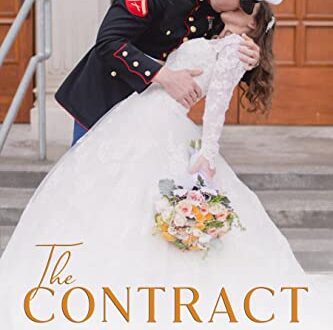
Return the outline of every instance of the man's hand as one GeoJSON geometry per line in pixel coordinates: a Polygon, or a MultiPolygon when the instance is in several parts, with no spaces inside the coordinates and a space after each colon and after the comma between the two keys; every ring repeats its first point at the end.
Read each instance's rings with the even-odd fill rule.
{"type": "Polygon", "coordinates": [[[239,49],[240,59],[245,65],[246,70],[251,70],[257,66],[258,66],[260,59],[260,47],[249,37],[245,34],[242,34],[243,41],[242,42],[239,49]]]}
{"type": "Polygon", "coordinates": [[[159,83],[171,97],[184,106],[185,108],[190,109],[203,96],[202,91],[198,84],[197,84],[193,78],[202,74],[202,70],[198,69],[173,71],[165,67],[163,67],[155,77],[152,81],[159,83]]]}

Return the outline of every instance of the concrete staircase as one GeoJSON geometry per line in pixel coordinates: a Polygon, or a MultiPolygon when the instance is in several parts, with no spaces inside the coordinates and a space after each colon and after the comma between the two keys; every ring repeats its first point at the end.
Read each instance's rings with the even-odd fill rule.
{"type": "Polygon", "coordinates": [[[306,173],[239,173],[239,177],[251,188],[255,191],[269,215],[287,238],[297,258],[307,272],[322,273],[329,273],[333,272],[333,174],[323,173],[318,174],[318,170],[316,174],[306,173]]]}
{"type": "Polygon", "coordinates": [[[1,255],[9,240],[15,228],[24,209],[28,203],[30,198],[39,184],[51,168],[53,164],[50,162],[30,162],[24,161],[22,164],[6,160],[0,163],[0,255],[1,255]]]}
{"type": "MultiPolygon", "coordinates": [[[[305,269],[310,272],[333,272],[333,174],[289,173],[256,172],[252,171],[245,172],[238,169],[238,176],[252,189],[256,191],[257,195],[276,224],[287,237],[297,257],[305,269]]],[[[6,166],[0,165],[0,254],[5,247],[25,207],[34,191],[51,167],[52,163],[36,163],[6,166]]]]}
{"type": "MultiPolygon", "coordinates": [[[[225,135],[223,139],[223,154],[239,176],[251,189],[255,191],[273,220],[288,239],[298,259],[306,271],[318,273],[333,273],[333,132],[333,128],[307,128],[232,127],[225,127],[225,135]]],[[[11,144],[0,159],[0,255],[14,230],[19,218],[35,189],[64,151],[64,147],[56,146],[49,148],[51,156],[49,162],[31,161],[36,158],[35,147],[27,145],[25,133],[19,128],[11,144]],[[17,154],[24,155],[19,159],[15,158],[17,154]]]]}

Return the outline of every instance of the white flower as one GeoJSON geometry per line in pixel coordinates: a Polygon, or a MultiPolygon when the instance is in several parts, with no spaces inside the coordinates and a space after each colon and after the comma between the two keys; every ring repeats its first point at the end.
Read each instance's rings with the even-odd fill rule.
{"type": "Polygon", "coordinates": [[[185,230],[187,234],[191,235],[192,233],[193,235],[193,228],[189,227],[187,228],[185,229],[187,230],[185,230]]]}
{"type": "Polygon", "coordinates": [[[213,215],[222,214],[225,209],[225,208],[222,204],[218,203],[214,203],[214,204],[209,205],[209,212],[213,214],[213,215]]]}
{"type": "Polygon", "coordinates": [[[204,187],[200,189],[202,190],[201,191],[202,193],[214,196],[218,195],[217,194],[216,190],[205,187],[204,187]]]}
{"type": "Polygon", "coordinates": [[[179,202],[176,207],[176,211],[182,215],[186,217],[191,215],[192,211],[192,205],[189,201],[185,200],[183,200],[179,202]]]}
{"type": "Polygon", "coordinates": [[[173,191],[173,194],[176,196],[180,197],[184,197],[187,193],[188,191],[185,189],[177,189],[173,191]]]}
{"type": "Polygon", "coordinates": [[[226,233],[230,231],[231,229],[231,227],[229,223],[227,222],[225,222],[223,227],[219,229],[221,232],[226,233]]]}
{"type": "Polygon", "coordinates": [[[177,229],[176,231],[175,227],[171,226],[169,226],[168,231],[168,233],[172,235],[173,236],[175,236],[177,233],[177,229]]]}
{"type": "Polygon", "coordinates": [[[206,246],[203,244],[198,243],[197,246],[199,249],[203,250],[207,250],[207,246],[206,246]]]}
{"type": "Polygon", "coordinates": [[[167,198],[163,197],[163,198],[155,202],[155,208],[157,212],[157,213],[161,213],[165,210],[169,208],[170,206],[169,200],[167,198]]]}
{"type": "Polygon", "coordinates": [[[178,229],[176,235],[175,235],[178,239],[183,240],[187,240],[189,238],[189,234],[182,228],[183,229],[178,229]]]}
{"type": "Polygon", "coordinates": [[[185,225],[187,221],[185,217],[178,213],[177,212],[173,220],[176,226],[182,227],[185,226],[185,225]]]}
{"type": "Polygon", "coordinates": [[[171,217],[174,210],[173,207],[169,206],[169,207],[160,212],[160,213],[162,217],[165,221],[169,221],[171,217]]]}
{"type": "Polygon", "coordinates": [[[182,240],[186,240],[190,237],[189,236],[186,232],[178,232],[176,236],[178,239],[182,240]]]}
{"type": "Polygon", "coordinates": [[[202,234],[199,238],[199,242],[202,244],[206,244],[210,242],[212,238],[210,235],[203,233],[202,234]]]}
{"type": "Polygon", "coordinates": [[[197,237],[201,237],[203,234],[204,233],[200,230],[196,228],[194,228],[192,234],[197,237]]]}

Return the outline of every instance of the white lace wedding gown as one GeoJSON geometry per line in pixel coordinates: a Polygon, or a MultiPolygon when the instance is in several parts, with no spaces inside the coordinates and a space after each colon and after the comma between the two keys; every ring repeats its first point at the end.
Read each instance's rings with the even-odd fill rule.
{"type": "MultiPolygon", "coordinates": [[[[62,158],[40,186],[25,211],[0,263],[0,328],[6,330],[136,329],[181,330],[204,329],[272,329],[276,330],[297,329],[332,329],[327,313],[332,307],[324,295],[333,291],[329,283],[319,285],[306,276],[296,260],[286,240],[269,218],[256,195],[244,185],[218,153],[218,143],[232,91],[245,72],[237,54],[240,37],[234,34],[220,40],[195,39],[184,44],[170,56],[166,65],[173,69],[190,68],[203,68],[204,74],[196,79],[207,96],[207,103],[203,131],[187,118],[185,109],[171,98],[158,86],[154,84],[141,94],[134,94],[114,108],[73,148],[62,158]],[[206,258],[195,252],[184,253],[152,233],[154,200],[158,197],[158,180],[171,177],[180,183],[189,180],[188,167],[188,150],[189,140],[203,137],[203,153],[218,168],[214,183],[227,193],[246,230],[241,232],[235,229],[226,236],[221,247],[212,249],[206,258]],[[23,308],[24,297],[30,289],[37,286],[46,264],[50,249],[35,246],[39,244],[69,244],[83,242],[80,246],[71,247],[72,257],[62,276],[73,275],[76,281],[69,285],[49,284],[49,271],[43,285],[54,290],[54,296],[43,289],[32,302],[32,314],[42,320],[47,320],[54,312],[54,319],[47,323],[35,323],[28,319],[23,308]],[[87,287],[93,294],[96,306],[88,321],[74,324],[64,316],[61,307],[62,296],[72,287],[87,287]],[[173,290],[175,286],[195,287],[200,294],[199,302],[195,306],[203,323],[194,322],[186,308],[182,307],[183,324],[174,323],[173,290]],[[120,301],[126,307],[126,287],[131,287],[131,318],[128,324],[108,299],[106,315],[108,321],[104,323],[102,287],[111,287],[120,301]],[[275,312],[275,321],[261,324],[252,322],[243,311],[244,296],[251,288],[264,286],[275,289],[275,296],[263,290],[256,294],[252,303],[253,314],[259,319],[267,319],[275,312]],[[216,314],[213,323],[208,323],[222,286],[226,288],[238,323],[230,323],[227,314],[216,314]],[[280,290],[286,286],[309,286],[309,293],[300,292],[300,324],[291,324],[290,293],[280,290]],[[139,286],[157,286],[166,288],[166,293],[156,292],[156,324],[147,324],[147,292],[136,292],[139,286]]],[[[83,320],[87,313],[87,296],[78,290],[70,297],[70,312],[74,320],[83,320]]],[[[56,258],[67,249],[58,247],[51,262],[53,268],[56,258]]],[[[193,298],[184,290],[183,302],[189,302],[193,298]]],[[[221,300],[218,310],[226,310],[221,300]]]]}

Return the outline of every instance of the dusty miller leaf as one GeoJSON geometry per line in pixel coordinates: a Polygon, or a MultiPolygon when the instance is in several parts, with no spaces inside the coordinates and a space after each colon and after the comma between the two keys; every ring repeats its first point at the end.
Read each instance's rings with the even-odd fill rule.
{"type": "Polygon", "coordinates": [[[172,197],[173,196],[172,192],[176,189],[176,186],[174,180],[166,179],[164,179],[159,181],[159,185],[160,193],[164,196],[172,197]]]}

